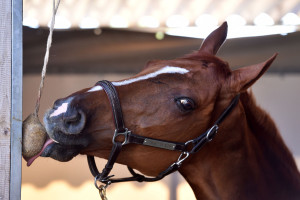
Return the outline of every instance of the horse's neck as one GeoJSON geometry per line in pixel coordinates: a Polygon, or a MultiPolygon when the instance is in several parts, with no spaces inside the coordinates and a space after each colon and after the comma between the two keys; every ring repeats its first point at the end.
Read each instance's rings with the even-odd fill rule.
{"type": "Polygon", "coordinates": [[[262,110],[256,106],[254,101],[249,94],[242,94],[241,99],[242,105],[235,109],[230,117],[221,125],[219,135],[201,151],[197,154],[192,156],[188,163],[184,163],[180,171],[189,183],[198,199],[300,199],[300,176],[295,163],[291,154],[283,142],[272,119],[262,110]]]}

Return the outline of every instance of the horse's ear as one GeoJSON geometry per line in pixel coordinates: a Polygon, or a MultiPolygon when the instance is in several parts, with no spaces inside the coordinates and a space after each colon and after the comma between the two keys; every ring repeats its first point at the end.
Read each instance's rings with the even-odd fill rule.
{"type": "Polygon", "coordinates": [[[235,69],[227,80],[231,91],[238,93],[244,92],[245,91],[257,81],[267,70],[275,59],[278,54],[276,53],[270,58],[264,62],[258,64],[240,68],[236,70],[235,69]]]}
{"type": "Polygon", "coordinates": [[[201,48],[200,46],[199,52],[205,52],[214,55],[216,55],[217,52],[226,39],[228,27],[227,22],[224,22],[222,25],[211,33],[210,34],[202,43],[201,48]]]}

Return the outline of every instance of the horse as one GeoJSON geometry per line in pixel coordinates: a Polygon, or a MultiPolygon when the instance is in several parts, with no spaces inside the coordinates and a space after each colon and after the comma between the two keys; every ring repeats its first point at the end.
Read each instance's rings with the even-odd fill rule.
{"type": "MultiPolygon", "coordinates": [[[[133,180],[158,180],[171,173],[178,170],[191,187],[197,199],[300,199],[300,175],[292,155],[282,139],[274,121],[264,110],[257,105],[249,88],[267,71],[278,54],[275,54],[264,62],[231,70],[229,64],[216,56],[217,52],[226,40],[228,26],[225,22],[205,38],[197,51],[172,60],[153,60],[148,62],[140,73],[127,79],[113,82],[103,81],[91,87],[80,90],[64,98],[56,100],[53,106],[44,116],[44,123],[49,137],[41,155],[43,157],[50,157],[59,161],[68,161],[79,154],[103,158],[109,161],[105,168],[100,175],[106,170],[104,181],[109,184],[114,181],[107,175],[115,162],[129,166],[134,176],[133,180]],[[146,175],[138,175],[132,168],[146,175]],[[111,152],[119,151],[122,146],[122,151],[115,154],[111,152]]],[[[94,169],[94,175],[100,174],[94,169]]]]}

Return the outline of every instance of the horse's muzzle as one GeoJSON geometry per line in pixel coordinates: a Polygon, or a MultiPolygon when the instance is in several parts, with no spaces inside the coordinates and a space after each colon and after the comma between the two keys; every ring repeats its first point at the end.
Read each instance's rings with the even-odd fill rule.
{"type": "Polygon", "coordinates": [[[86,123],[86,115],[81,109],[71,106],[71,103],[72,99],[67,99],[64,101],[56,101],[54,104],[53,109],[50,109],[45,115],[44,120],[46,127],[46,129],[55,129],[55,131],[58,131],[69,135],[80,134],[84,128],[86,123]]]}

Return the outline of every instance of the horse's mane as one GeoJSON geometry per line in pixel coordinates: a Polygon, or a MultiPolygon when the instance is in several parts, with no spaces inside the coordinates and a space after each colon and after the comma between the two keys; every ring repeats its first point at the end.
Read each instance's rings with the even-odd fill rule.
{"type": "Polygon", "coordinates": [[[241,101],[243,105],[245,112],[248,124],[254,136],[262,149],[263,153],[267,156],[268,162],[270,162],[271,166],[277,173],[283,177],[288,177],[289,179],[287,183],[293,180],[298,184],[300,184],[300,178],[298,170],[295,162],[291,153],[285,144],[272,118],[262,109],[257,105],[255,100],[251,92],[245,92],[241,94],[241,101]]]}

